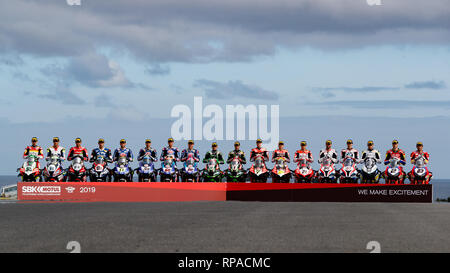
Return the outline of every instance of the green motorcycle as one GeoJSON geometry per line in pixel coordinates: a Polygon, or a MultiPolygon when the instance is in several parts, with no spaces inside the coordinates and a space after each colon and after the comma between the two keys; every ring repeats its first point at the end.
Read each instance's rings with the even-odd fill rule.
{"type": "Polygon", "coordinates": [[[217,159],[213,158],[211,158],[206,165],[206,166],[202,173],[202,181],[205,182],[222,182],[223,177],[223,173],[220,169],[217,159]]]}
{"type": "Polygon", "coordinates": [[[245,182],[247,177],[247,173],[244,169],[240,160],[238,157],[234,157],[230,163],[228,168],[225,173],[227,183],[228,182],[245,182]]]}

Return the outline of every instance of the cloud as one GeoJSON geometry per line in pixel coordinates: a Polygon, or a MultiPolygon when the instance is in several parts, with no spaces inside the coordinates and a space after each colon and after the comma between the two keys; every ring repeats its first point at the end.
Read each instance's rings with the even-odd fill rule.
{"type": "Polygon", "coordinates": [[[101,95],[96,97],[95,97],[94,101],[94,105],[98,107],[104,107],[109,108],[118,106],[116,104],[112,102],[111,97],[104,94],[101,95]]]}
{"type": "Polygon", "coordinates": [[[61,102],[62,103],[68,105],[85,105],[87,101],[85,101],[76,95],[71,91],[67,89],[61,89],[63,90],[58,90],[52,91],[49,93],[38,96],[41,98],[45,98],[61,102]]]}
{"type": "Polygon", "coordinates": [[[445,100],[443,101],[430,101],[398,100],[353,100],[340,101],[315,102],[311,102],[308,104],[315,105],[341,106],[348,107],[369,109],[371,108],[380,109],[396,108],[395,109],[401,108],[416,107],[442,107],[450,110],[450,101],[445,100]]]}
{"type": "Polygon", "coordinates": [[[162,64],[152,64],[154,65],[150,65],[145,71],[147,73],[151,75],[160,75],[158,76],[166,75],[170,74],[170,67],[161,65],[162,64]]]}
{"type": "Polygon", "coordinates": [[[71,57],[67,65],[55,64],[50,64],[41,69],[42,73],[60,84],[70,85],[75,82],[79,83],[86,86],[94,88],[113,88],[115,87],[128,88],[153,89],[144,83],[136,83],[131,81],[125,76],[124,72],[118,63],[109,59],[104,55],[91,52],[79,56],[71,57]]]}
{"type": "Polygon", "coordinates": [[[444,81],[424,81],[422,82],[413,82],[405,85],[404,87],[408,89],[432,89],[436,90],[445,89],[446,87],[446,85],[444,81]]]}
{"type": "Polygon", "coordinates": [[[337,91],[352,92],[375,92],[384,91],[397,90],[400,88],[396,87],[392,87],[376,86],[366,86],[362,87],[325,87],[313,88],[314,91],[325,92],[337,91]]]}
{"type": "Polygon", "coordinates": [[[276,92],[265,90],[257,86],[244,84],[240,81],[229,81],[225,83],[214,81],[202,79],[198,80],[194,83],[194,87],[197,87],[203,89],[207,97],[219,99],[236,97],[240,97],[256,99],[269,100],[278,100],[279,96],[276,92]]]}
{"type": "Polygon", "coordinates": [[[16,54],[5,54],[7,55],[0,56],[0,63],[1,65],[12,66],[16,66],[23,65],[24,63],[23,59],[18,55],[16,54]]]}
{"type": "Polygon", "coordinates": [[[278,48],[315,47],[325,49],[355,48],[380,45],[417,44],[446,45],[450,44],[450,11],[447,0],[385,0],[382,6],[368,6],[365,0],[285,0],[281,1],[263,0],[194,0],[190,1],[168,0],[154,0],[150,1],[132,0],[87,1],[78,7],[71,7],[59,1],[15,0],[0,8],[0,52],[6,53],[15,52],[47,57],[73,57],[100,48],[109,48],[129,52],[138,59],[146,63],[180,62],[248,61],[257,56],[274,54],[278,48]]]}
{"type": "Polygon", "coordinates": [[[91,87],[131,87],[132,85],[129,80],[125,77],[124,73],[118,63],[110,60],[103,55],[90,53],[79,56],[73,58],[70,63],[65,69],[65,73],[80,83],[84,84],[91,87]]]}

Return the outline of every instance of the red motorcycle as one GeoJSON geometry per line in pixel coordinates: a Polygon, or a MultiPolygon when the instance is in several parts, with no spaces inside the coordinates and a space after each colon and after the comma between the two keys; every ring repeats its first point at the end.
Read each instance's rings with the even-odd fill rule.
{"type": "Polygon", "coordinates": [[[248,171],[248,173],[250,177],[250,182],[261,183],[266,183],[270,173],[269,172],[266,167],[263,156],[258,154],[255,158],[254,163],[248,171]]]}
{"type": "Polygon", "coordinates": [[[315,175],[315,171],[311,168],[310,163],[305,159],[301,159],[298,163],[297,167],[294,173],[295,179],[297,183],[312,183],[315,175]]]}
{"type": "Polygon", "coordinates": [[[67,172],[67,174],[66,181],[73,182],[86,182],[87,180],[87,171],[84,165],[83,160],[81,157],[77,156],[72,160],[72,163],[67,172]]]}
{"type": "Polygon", "coordinates": [[[290,169],[288,167],[286,159],[284,157],[280,157],[275,160],[275,165],[273,169],[271,174],[272,176],[272,182],[275,183],[289,183],[292,173],[290,169]]]}

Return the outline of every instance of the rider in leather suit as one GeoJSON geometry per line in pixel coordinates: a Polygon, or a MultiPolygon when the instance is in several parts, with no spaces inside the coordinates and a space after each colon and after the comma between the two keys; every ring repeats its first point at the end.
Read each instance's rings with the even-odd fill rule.
{"type": "Polygon", "coordinates": [[[81,138],[76,138],[75,140],[75,144],[76,146],[71,148],[69,151],[67,159],[69,161],[71,161],[75,158],[73,157],[80,156],[84,162],[89,160],[88,152],[85,147],[80,146],[82,142],[81,138]]]}
{"type": "Polygon", "coordinates": [[[375,159],[375,161],[377,164],[381,163],[381,156],[378,150],[374,149],[374,144],[372,140],[369,140],[367,144],[368,148],[362,152],[361,162],[362,161],[363,163],[366,159],[371,158],[375,159]]]}
{"type": "Polygon", "coordinates": [[[181,160],[180,159],[179,156],[180,156],[178,148],[173,146],[174,142],[173,138],[169,138],[168,141],[168,146],[163,148],[161,154],[160,161],[163,162],[164,162],[166,156],[171,155],[173,156],[173,164],[176,168],[176,162],[181,160]]]}
{"type": "Polygon", "coordinates": [[[264,165],[267,161],[269,161],[268,151],[264,148],[262,146],[262,141],[261,139],[257,139],[256,142],[257,147],[252,149],[251,152],[250,156],[250,160],[252,163],[255,159],[255,157],[261,155],[264,161],[264,165]]]}
{"type": "Polygon", "coordinates": [[[300,146],[301,144],[301,149],[296,151],[294,157],[294,162],[299,162],[303,159],[306,159],[309,163],[313,163],[313,156],[311,152],[312,151],[307,150],[307,142],[305,141],[301,141],[300,146]]]}
{"type": "Polygon", "coordinates": [[[235,149],[234,150],[229,152],[227,160],[227,163],[230,164],[234,157],[238,157],[240,160],[242,165],[245,165],[246,163],[245,153],[244,152],[240,150],[240,144],[237,140],[234,144],[235,149]]]}
{"type": "Polygon", "coordinates": [[[224,159],[221,152],[217,150],[218,145],[217,144],[215,141],[213,144],[212,142],[212,150],[207,152],[203,160],[203,163],[208,163],[208,161],[212,158],[216,159],[219,165],[220,164],[224,164],[224,159]]]}
{"type": "Polygon", "coordinates": [[[194,148],[194,142],[193,140],[189,140],[188,143],[188,148],[183,150],[181,154],[181,158],[180,161],[184,162],[189,158],[193,158],[195,162],[195,164],[200,161],[200,157],[199,152],[198,150],[194,148]]]}
{"type": "Polygon", "coordinates": [[[338,162],[338,157],[336,152],[335,149],[332,148],[332,142],[331,140],[327,140],[326,143],[326,148],[320,151],[318,163],[322,163],[323,159],[328,156],[334,164],[338,162]]]}
{"type": "Polygon", "coordinates": [[[347,148],[341,150],[341,160],[342,164],[344,162],[346,158],[352,158],[355,163],[359,163],[359,154],[358,150],[353,148],[353,142],[350,138],[346,143],[347,144],[347,148]]]}
{"type": "Polygon", "coordinates": [[[133,160],[133,154],[131,150],[132,149],[127,148],[126,145],[126,141],[125,139],[121,139],[120,142],[120,147],[115,149],[113,157],[113,161],[116,162],[118,161],[121,156],[125,155],[126,159],[127,157],[128,162],[132,162],[133,160]]]}
{"type": "Polygon", "coordinates": [[[151,145],[151,140],[149,139],[148,138],[145,142],[145,147],[140,150],[139,153],[137,161],[142,161],[145,156],[149,156],[151,161],[154,162],[158,161],[157,157],[157,153],[156,149],[152,148],[151,145]]]}
{"type": "Polygon", "coordinates": [[[47,153],[46,160],[49,161],[52,156],[57,156],[60,164],[65,160],[65,148],[61,146],[59,146],[59,141],[60,141],[58,137],[54,137],[53,140],[53,146],[52,146],[47,149],[47,153]]]}
{"type": "Polygon", "coordinates": [[[285,158],[287,163],[290,163],[290,156],[288,150],[284,149],[284,142],[279,140],[278,149],[273,151],[272,158],[272,160],[273,164],[276,160],[276,159],[281,157],[285,158]]]}
{"type": "Polygon", "coordinates": [[[91,155],[90,161],[91,163],[95,162],[98,158],[103,158],[105,162],[109,163],[113,162],[111,150],[107,148],[104,147],[104,139],[100,138],[98,141],[98,145],[99,147],[92,150],[91,155]]]}
{"type": "MultiPolygon", "coordinates": [[[[429,153],[424,151],[423,148],[423,143],[421,142],[417,142],[416,146],[417,150],[411,153],[410,157],[411,159],[411,163],[414,164],[415,164],[415,159],[420,156],[423,156],[425,165],[428,164],[429,160],[429,153]]],[[[432,176],[432,172],[428,172],[430,173],[426,176],[426,180],[428,183],[432,176]]],[[[413,168],[408,174],[409,179],[411,180],[412,178],[414,167],[413,168]]]]}
{"type": "Polygon", "coordinates": [[[24,152],[23,155],[24,160],[28,155],[33,154],[36,156],[37,156],[36,167],[36,168],[40,168],[39,158],[40,159],[42,159],[44,157],[42,148],[41,147],[37,145],[38,141],[37,137],[33,137],[31,141],[32,143],[31,145],[26,147],[24,152]]]}
{"type": "MultiPolygon", "coordinates": [[[[406,157],[404,151],[398,148],[398,141],[393,139],[392,144],[393,148],[387,151],[386,154],[384,164],[387,165],[389,164],[391,158],[398,158],[399,160],[399,166],[400,172],[401,172],[399,176],[400,180],[400,183],[404,183],[403,182],[405,178],[405,173],[401,165],[405,165],[406,163],[406,157]]],[[[386,177],[386,173],[384,173],[385,179],[386,177]]]]}

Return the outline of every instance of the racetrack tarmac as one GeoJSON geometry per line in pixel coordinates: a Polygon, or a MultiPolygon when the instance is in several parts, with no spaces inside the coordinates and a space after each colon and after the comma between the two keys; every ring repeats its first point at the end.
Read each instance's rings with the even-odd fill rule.
{"type": "Polygon", "coordinates": [[[169,202],[167,203],[0,203],[0,252],[69,252],[65,247],[70,240],[80,242],[82,252],[370,252],[366,248],[368,241],[378,241],[381,246],[381,252],[450,252],[450,204],[338,203],[289,203],[267,202],[169,202]]]}

